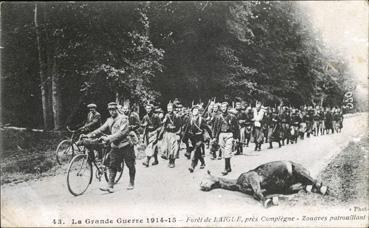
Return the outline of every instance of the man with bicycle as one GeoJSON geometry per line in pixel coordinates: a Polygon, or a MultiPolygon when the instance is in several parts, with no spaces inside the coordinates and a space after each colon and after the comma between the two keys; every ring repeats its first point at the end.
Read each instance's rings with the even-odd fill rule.
{"type": "Polygon", "coordinates": [[[92,103],[90,104],[88,104],[87,107],[89,110],[89,112],[87,116],[87,119],[84,125],[80,128],[81,132],[90,132],[96,129],[101,126],[101,114],[95,109],[97,109],[97,105],[92,103]]]}
{"type": "Polygon", "coordinates": [[[124,161],[127,166],[129,170],[130,181],[127,189],[131,191],[134,187],[135,173],[135,155],[133,147],[130,143],[128,138],[129,134],[129,121],[126,115],[119,115],[117,105],[115,102],[110,102],[108,105],[108,109],[111,117],[109,117],[103,125],[94,131],[86,135],[87,137],[91,138],[95,138],[99,136],[108,131],[111,135],[104,135],[99,138],[102,141],[106,143],[110,143],[111,149],[106,160],[104,165],[108,166],[109,176],[108,187],[101,187],[100,190],[104,191],[108,191],[109,193],[113,193],[114,182],[117,172],[117,171],[121,171],[121,163],[124,161]]]}

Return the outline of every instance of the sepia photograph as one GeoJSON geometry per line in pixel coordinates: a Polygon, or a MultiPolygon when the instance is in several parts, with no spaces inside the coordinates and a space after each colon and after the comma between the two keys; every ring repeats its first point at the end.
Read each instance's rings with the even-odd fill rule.
{"type": "Polygon", "coordinates": [[[0,2],[0,49],[1,55],[0,112],[1,227],[369,227],[369,217],[368,40],[368,22],[369,4],[367,0],[339,1],[111,1],[0,2]]]}

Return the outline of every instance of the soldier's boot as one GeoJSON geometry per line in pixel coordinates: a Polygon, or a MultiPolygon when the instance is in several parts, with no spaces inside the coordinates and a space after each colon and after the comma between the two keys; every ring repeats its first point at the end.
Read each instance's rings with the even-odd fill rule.
{"type": "Polygon", "coordinates": [[[142,163],[145,167],[149,167],[150,158],[152,157],[148,156],[147,157],[146,161],[142,163]]]}
{"type": "Polygon", "coordinates": [[[273,148],[272,143],[273,142],[269,142],[269,146],[268,149],[272,149],[273,148]]]}
{"type": "Polygon", "coordinates": [[[230,162],[230,158],[226,158],[224,159],[225,161],[225,169],[222,173],[223,176],[227,175],[230,171],[231,173],[230,162]]]}
{"type": "Polygon", "coordinates": [[[258,147],[258,143],[255,143],[255,146],[254,151],[257,151],[258,147]]]}
{"type": "Polygon", "coordinates": [[[154,155],[153,154],[154,160],[155,161],[151,164],[152,166],[157,165],[159,164],[158,159],[158,148],[155,148],[154,155]]]}
{"type": "Polygon", "coordinates": [[[199,159],[201,164],[200,167],[200,169],[204,169],[205,167],[205,161],[203,157],[200,157],[199,159]]]}
{"type": "Polygon", "coordinates": [[[261,151],[261,143],[259,143],[258,146],[258,151],[261,151]]]}
{"type": "Polygon", "coordinates": [[[114,183],[116,175],[117,172],[115,168],[108,168],[109,175],[108,173],[109,178],[108,182],[108,186],[104,187],[100,187],[101,192],[102,191],[106,191],[110,193],[113,193],[114,191],[113,186],[114,188],[114,183]]]}
{"type": "Polygon", "coordinates": [[[282,145],[280,141],[278,141],[279,147],[280,149],[282,146],[282,145]]]}
{"type": "Polygon", "coordinates": [[[222,158],[222,150],[219,149],[218,160],[221,160],[222,158]]]}

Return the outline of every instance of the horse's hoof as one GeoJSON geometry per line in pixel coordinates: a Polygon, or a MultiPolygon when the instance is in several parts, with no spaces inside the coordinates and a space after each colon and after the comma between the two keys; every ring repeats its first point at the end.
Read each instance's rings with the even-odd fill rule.
{"type": "Polygon", "coordinates": [[[266,208],[268,208],[270,203],[273,201],[271,199],[267,199],[263,202],[263,206],[266,208]]]}
{"type": "Polygon", "coordinates": [[[312,190],[313,186],[311,185],[307,185],[306,188],[306,192],[310,192],[308,193],[312,192],[312,190]]]}
{"type": "Polygon", "coordinates": [[[327,190],[328,190],[327,186],[323,186],[320,188],[320,192],[322,195],[326,195],[327,194],[327,190]]]}
{"type": "Polygon", "coordinates": [[[273,205],[277,206],[279,204],[279,200],[278,196],[274,196],[273,198],[272,196],[272,201],[273,205]]]}

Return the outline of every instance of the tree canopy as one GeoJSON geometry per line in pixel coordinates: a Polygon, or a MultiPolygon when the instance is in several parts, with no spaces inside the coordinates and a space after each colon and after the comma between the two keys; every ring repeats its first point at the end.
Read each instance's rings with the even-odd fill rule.
{"type": "Polygon", "coordinates": [[[139,105],[154,101],[164,104],[176,97],[188,105],[192,101],[205,100],[214,97],[221,99],[225,96],[240,97],[250,102],[258,100],[270,105],[282,102],[295,106],[306,104],[321,103],[327,106],[340,105],[345,91],[353,83],[348,81],[350,73],[342,57],[333,51],[326,48],[319,38],[319,34],[312,27],[307,16],[294,2],[208,2],[172,2],[44,3],[3,3],[2,8],[2,74],[3,122],[32,127],[58,128],[81,120],[85,114],[85,104],[95,102],[104,114],[106,102],[114,100],[121,102],[127,99],[139,105]],[[43,122],[46,114],[55,121],[48,123],[43,122]],[[45,74],[44,78],[40,77],[41,72],[45,74]]]}

